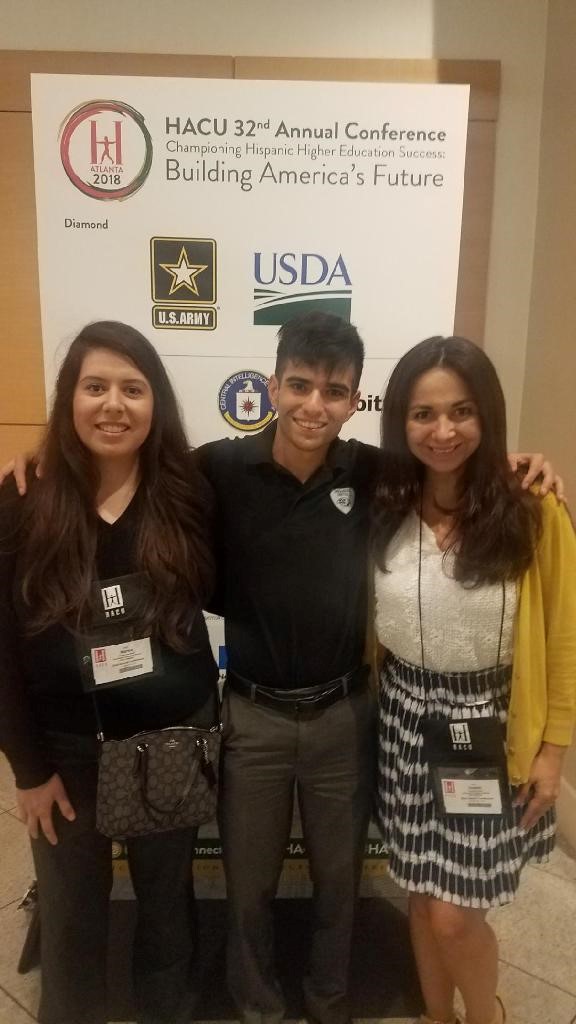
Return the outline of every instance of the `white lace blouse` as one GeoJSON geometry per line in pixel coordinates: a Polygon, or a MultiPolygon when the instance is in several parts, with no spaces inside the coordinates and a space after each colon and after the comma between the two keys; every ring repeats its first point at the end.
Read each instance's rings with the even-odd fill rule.
{"type": "MultiPolygon", "coordinates": [[[[437,671],[476,671],[496,666],[503,604],[504,614],[499,665],[511,665],[513,653],[513,631],[517,597],[515,582],[469,587],[455,581],[453,577],[454,554],[440,551],[433,531],[423,521],[422,529],[421,587],[422,631],[425,667],[437,671]]],[[[422,661],[418,600],[419,517],[414,511],[406,518],[388,547],[386,562],[388,573],[375,570],[376,626],[379,641],[395,656],[421,667],[422,661]]]]}

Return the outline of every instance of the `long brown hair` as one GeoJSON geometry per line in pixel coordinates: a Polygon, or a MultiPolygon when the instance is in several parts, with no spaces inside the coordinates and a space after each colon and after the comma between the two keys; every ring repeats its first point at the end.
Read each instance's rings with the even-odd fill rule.
{"type": "Polygon", "coordinates": [[[406,436],[406,421],[411,393],[418,378],[429,370],[440,367],[452,370],[465,382],[477,405],[481,426],[481,443],[464,465],[459,502],[455,511],[455,578],[473,585],[519,578],[530,565],[541,526],[541,515],[538,498],[523,489],[508,465],[506,453],[506,415],[504,395],[493,364],[482,350],[469,340],[458,337],[432,337],[411,348],[398,362],[391,375],[384,398],[381,420],[381,444],[385,467],[376,490],[373,524],[373,545],[376,562],[384,570],[387,545],[408,513],[419,508],[426,467],[409,451],[406,436]]]}
{"type": "Polygon", "coordinates": [[[85,355],[93,349],[105,348],[131,361],[146,378],[152,389],[154,403],[151,430],[139,453],[141,512],[135,547],[137,568],[147,573],[152,584],[145,623],[176,650],[185,650],[193,616],[212,589],[214,568],[210,544],[212,500],[210,487],[191,459],[177,401],[162,361],[149,341],[135,329],[121,322],[103,321],[86,326],[71,344],[58,375],[53,404],[42,448],[42,479],[31,488],[22,523],[23,599],[30,610],[29,627],[34,633],[59,622],[80,629],[86,612],[95,566],[98,521],[95,502],[100,479],[95,461],[76,433],[73,421],[73,396],[85,355]]]}

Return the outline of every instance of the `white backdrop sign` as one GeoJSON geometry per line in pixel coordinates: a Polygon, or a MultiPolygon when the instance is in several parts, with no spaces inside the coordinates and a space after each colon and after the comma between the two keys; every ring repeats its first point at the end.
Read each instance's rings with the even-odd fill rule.
{"type": "Polygon", "coordinates": [[[93,319],[119,319],[136,326],[151,339],[164,358],[180,396],[192,443],[259,429],[272,417],[264,385],[273,368],[277,326],[297,313],[321,306],[352,319],[366,342],[367,359],[360,410],[346,428],[346,435],[377,441],[379,397],[394,360],[423,336],[453,331],[460,235],[468,104],[468,86],[298,82],[35,75],[32,82],[39,262],[46,386],[49,395],[63,350],[79,329],[93,319]]]}

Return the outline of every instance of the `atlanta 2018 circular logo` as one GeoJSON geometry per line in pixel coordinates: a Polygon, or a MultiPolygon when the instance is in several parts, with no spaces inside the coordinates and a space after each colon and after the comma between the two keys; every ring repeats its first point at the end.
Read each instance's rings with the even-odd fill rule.
{"type": "Polygon", "coordinates": [[[152,140],[142,115],[128,104],[114,100],[94,100],[79,106],[72,111],[62,126],[60,134],[60,152],[63,166],[72,184],[87,196],[100,200],[124,199],[138,191],[148,176],[152,161],[152,140]]]}
{"type": "Polygon", "coordinates": [[[257,371],[249,370],[243,370],[227,378],[219,390],[218,401],[221,414],[228,423],[239,431],[247,432],[259,430],[271,421],[275,414],[268,395],[268,381],[266,377],[257,371]]]}

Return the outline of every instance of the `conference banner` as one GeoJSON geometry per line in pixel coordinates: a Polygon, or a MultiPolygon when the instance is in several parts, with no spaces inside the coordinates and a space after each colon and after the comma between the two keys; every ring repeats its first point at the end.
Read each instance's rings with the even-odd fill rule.
{"type": "MultiPolygon", "coordinates": [[[[275,417],[267,393],[279,327],[292,317],[316,309],[328,310],[354,322],[366,344],[366,361],[359,407],[341,435],[377,443],[381,396],[391,369],[400,355],[423,337],[453,332],[461,228],[469,91],[464,85],[225,80],[58,75],[31,76],[39,272],[46,393],[50,399],[59,363],[71,340],[86,323],[106,318],[134,325],[152,341],[165,362],[183,408],[189,438],[193,446],[222,436],[240,437],[261,429],[275,417]]],[[[209,628],[222,668],[225,662],[221,623],[209,616],[209,628]]]]}
{"type": "Polygon", "coordinates": [[[277,330],[284,321],[309,309],[325,308],[352,320],[365,340],[367,357],[360,408],[343,435],[377,442],[380,396],[393,363],[407,348],[424,337],[453,330],[460,238],[468,106],[468,86],[32,75],[32,90],[39,262],[46,388],[50,395],[61,355],[76,332],[91,319],[118,319],[134,325],[153,341],[166,363],[181,400],[192,443],[259,430],[272,418],[265,382],[273,369],[277,330]]]}

